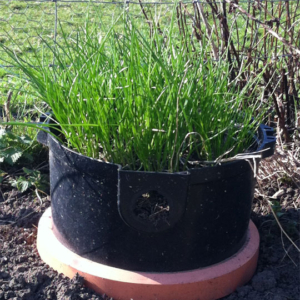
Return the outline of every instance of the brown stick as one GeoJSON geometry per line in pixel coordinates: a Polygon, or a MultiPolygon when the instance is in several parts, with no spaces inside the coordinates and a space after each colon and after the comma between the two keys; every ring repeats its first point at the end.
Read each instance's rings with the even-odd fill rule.
{"type": "Polygon", "coordinates": [[[202,19],[202,20],[205,25],[206,31],[209,40],[210,37],[211,41],[212,49],[214,56],[214,58],[217,60],[219,58],[218,55],[218,51],[217,47],[216,47],[212,37],[212,33],[211,28],[203,11],[202,5],[198,2],[197,4],[199,13],[202,19]]]}
{"type": "Polygon", "coordinates": [[[286,98],[287,116],[287,120],[286,118],[287,125],[291,125],[291,106],[289,94],[288,82],[286,72],[283,68],[282,74],[283,78],[283,87],[286,98]]]}
{"type": "Polygon", "coordinates": [[[284,108],[282,105],[280,106],[279,107],[277,99],[270,85],[270,81],[271,75],[270,77],[267,71],[263,75],[264,80],[265,80],[266,85],[265,89],[266,88],[272,96],[273,102],[275,107],[276,113],[278,116],[279,123],[278,121],[279,128],[282,130],[286,142],[290,142],[290,137],[286,127],[285,126],[285,117],[284,108]]]}
{"type": "Polygon", "coordinates": [[[4,104],[4,110],[7,123],[8,122],[10,122],[10,104],[13,92],[10,89],[7,96],[7,100],[4,104]]]}
{"type": "Polygon", "coordinates": [[[224,0],[228,3],[231,3],[232,6],[236,8],[241,12],[247,16],[247,17],[261,25],[264,29],[265,29],[273,36],[280,41],[286,46],[300,55],[300,49],[296,47],[291,44],[285,39],[279,35],[279,34],[272,30],[269,26],[257,19],[249,13],[243,9],[243,8],[236,4],[231,2],[231,0],[224,0]]]}

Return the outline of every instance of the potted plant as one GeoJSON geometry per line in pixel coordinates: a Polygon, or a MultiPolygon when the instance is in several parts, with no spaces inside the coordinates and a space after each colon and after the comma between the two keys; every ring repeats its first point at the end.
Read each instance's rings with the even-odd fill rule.
{"type": "Polygon", "coordinates": [[[87,27],[72,39],[68,39],[62,30],[63,42],[47,46],[55,58],[55,66],[51,67],[41,59],[37,68],[32,68],[29,62],[17,56],[9,49],[2,46],[42,101],[51,108],[51,115],[46,117],[50,131],[42,131],[39,135],[39,140],[50,148],[51,209],[55,235],[68,248],[82,257],[108,266],[139,272],[177,272],[206,267],[221,262],[235,254],[245,243],[250,216],[254,185],[254,170],[260,158],[272,155],[275,142],[272,129],[261,124],[265,114],[261,102],[257,99],[259,76],[239,88],[237,78],[233,81],[229,80],[230,66],[226,58],[214,61],[208,57],[209,46],[203,42],[195,47],[186,36],[182,36],[175,27],[176,19],[174,13],[168,28],[164,31],[153,25],[149,33],[138,29],[132,20],[124,23],[122,28],[111,27],[106,34],[99,33],[99,29],[87,27]]]}

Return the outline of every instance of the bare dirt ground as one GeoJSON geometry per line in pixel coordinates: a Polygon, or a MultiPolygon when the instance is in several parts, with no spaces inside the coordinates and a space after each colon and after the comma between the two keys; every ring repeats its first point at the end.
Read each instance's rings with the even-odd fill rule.
{"type": "MultiPolygon", "coordinates": [[[[299,211],[300,203],[300,168],[299,161],[293,156],[296,151],[283,150],[279,148],[274,156],[261,164],[259,175],[259,184],[256,189],[253,207],[252,219],[259,229],[261,240],[258,267],[255,275],[249,283],[223,299],[230,300],[242,299],[253,300],[267,299],[272,300],[295,300],[300,299],[300,260],[299,253],[300,241],[299,237],[300,217],[299,211]],[[272,203],[275,214],[282,227],[280,228],[270,209],[268,201],[272,203]],[[286,233],[293,242],[287,238],[286,233]]],[[[98,295],[83,285],[83,278],[77,276],[71,280],[59,274],[41,261],[36,248],[36,240],[38,221],[45,209],[51,205],[49,196],[38,199],[32,191],[21,193],[7,184],[2,184],[0,190],[0,299],[110,299],[104,295],[98,295]]]]}

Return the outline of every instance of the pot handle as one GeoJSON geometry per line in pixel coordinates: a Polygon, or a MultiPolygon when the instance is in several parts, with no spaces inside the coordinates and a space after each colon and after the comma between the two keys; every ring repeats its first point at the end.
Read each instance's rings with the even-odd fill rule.
{"type": "Polygon", "coordinates": [[[259,143],[258,147],[256,151],[259,151],[266,150],[261,153],[262,154],[262,158],[265,158],[273,155],[275,150],[276,142],[276,136],[274,136],[274,130],[273,128],[263,124],[262,123],[259,127],[258,132],[258,143],[259,143]]]}
{"type": "Polygon", "coordinates": [[[37,135],[37,141],[42,144],[46,146],[48,146],[48,133],[46,131],[42,130],[40,130],[37,135]]]}
{"type": "Polygon", "coordinates": [[[172,173],[145,172],[131,171],[125,171],[119,168],[118,175],[118,207],[119,215],[126,224],[134,230],[151,233],[155,233],[167,230],[175,226],[176,223],[180,221],[186,209],[188,186],[190,174],[188,172],[172,173]]]}
{"type": "Polygon", "coordinates": [[[41,115],[40,118],[40,122],[38,124],[45,130],[40,130],[38,133],[37,137],[37,141],[42,144],[46,146],[48,146],[48,134],[49,128],[45,127],[43,127],[44,122],[49,123],[49,120],[47,120],[47,115],[41,115]]]}

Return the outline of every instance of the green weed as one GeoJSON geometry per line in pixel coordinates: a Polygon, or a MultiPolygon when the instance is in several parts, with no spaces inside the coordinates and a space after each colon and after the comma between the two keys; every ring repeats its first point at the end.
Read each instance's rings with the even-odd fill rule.
{"type": "Polygon", "coordinates": [[[25,176],[20,176],[15,179],[11,179],[10,182],[11,186],[16,187],[20,192],[24,192],[31,188],[33,188],[39,191],[43,191],[44,192],[48,189],[49,185],[49,179],[46,175],[42,174],[41,173],[40,171],[36,170],[32,170],[27,168],[23,168],[23,170],[25,174],[25,176]]]}
{"type": "Polygon", "coordinates": [[[25,135],[19,136],[8,129],[0,128],[0,164],[6,163],[12,166],[22,157],[32,162],[33,158],[29,151],[27,151],[33,141],[29,136],[25,135]]]}

